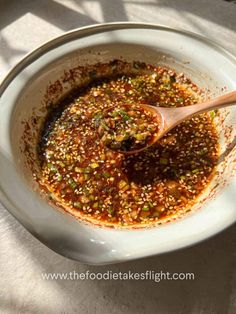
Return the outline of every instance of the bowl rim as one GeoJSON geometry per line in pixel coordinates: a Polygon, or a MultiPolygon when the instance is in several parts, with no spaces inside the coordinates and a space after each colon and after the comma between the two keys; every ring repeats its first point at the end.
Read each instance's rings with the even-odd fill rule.
{"type": "Polygon", "coordinates": [[[38,56],[43,54],[49,51],[52,47],[56,48],[62,43],[60,42],[66,43],[71,40],[74,36],[76,39],[84,37],[88,34],[90,35],[100,33],[107,31],[127,29],[135,29],[139,28],[146,29],[164,30],[174,32],[185,35],[190,37],[195,38],[210,45],[225,55],[233,61],[236,62],[236,56],[226,49],[220,45],[217,41],[210,39],[207,37],[194,32],[175,27],[170,27],[165,25],[159,24],[150,23],[134,22],[110,22],[108,23],[103,23],[93,24],[86,26],[73,29],[66,32],[58,36],[55,36],[51,39],[45,41],[34,49],[26,54],[17,64],[10,69],[0,83],[0,97],[11,82],[17,74],[21,72],[24,68],[32,63],[38,56]]]}

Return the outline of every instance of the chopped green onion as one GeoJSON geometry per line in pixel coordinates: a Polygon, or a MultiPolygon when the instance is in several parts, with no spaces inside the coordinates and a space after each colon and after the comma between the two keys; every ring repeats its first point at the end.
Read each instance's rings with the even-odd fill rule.
{"type": "Polygon", "coordinates": [[[206,147],[198,151],[198,154],[201,156],[207,153],[208,151],[208,147],[207,149],[206,147]]]}
{"type": "Polygon", "coordinates": [[[84,175],[84,179],[87,180],[90,178],[90,174],[86,173],[84,175]]]}
{"type": "Polygon", "coordinates": [[[99,164],[97,163],[93,163],[89,166],[91,166],[91,168],[95,169],[99,167],[99,164]]]}
{"type": "Polygon", "coordinates": [[[143,206],[142,210],[145,211],[149,211],[149,205],[147,204],[143,206]]]}
{"type": "Polygon", "coordinates": [[[65,166],[65,164],[61,161],[59,161],[58,163],[63,169],[65,166]]]}
{"type": "Polygon", "coordinates": [[[96,112],[93,117],[94,122],[96,127],[98,127],[102,118],[103,118],[103,113],[99,111],[100,112],[96,112]]]}
{"type": "Polygon", "coordinates": [[[71,179],[69,179],[69,184],[72,189],[75,189],[77,186],[76,182],[71,179]]]}
{"type": "Polygon", "coordinates": [[[55,173],[59,171],[58,170],[56,166],[51,163],[48,163],[47,166],[50,170],[50,171],[55,173]]]}
{"type": "Polygon", "coordinates": [[[57,181],[61,181],[62,180],[62,176],[58,171],[57,176],[57,181]]]}
{"type": "Polygon", "coordinates": [[[113,214],[114,211],[112,206],[109,206],[109,208],[107,210],[109,214],[113,214]]]}
{"type": "Polygon", "coordinates": [[[81,209],[82,208],[82,204],[79,202],[74,202],[73,205],[76,209],[77,208],[81,209]]]}
{"type": "Polygon", "coordinates": [[[147,132],[143,133],[135,134],[134,137],[135,137],[137,141],[142,141],[146,139],[147,137],[147,132]]]}
{"type": "Polygon", "coordinates": [[[127,112],[121,109],[119,110],[118,111],[118,112],[122,117],[124,121],[127,121],[131,119],[131,117],[126,113],[127,112]]]}
{"type": "Polygon", "coordinates": [[[83,171],[83,169],[78,167],[75,167],[74,171],[77,173],[82,173],[83,171]]]}
{"type": "Polygon", "coordinates": [[[83,172],[87,174],[91,173],[92,169],[90,167],[86,167],[83,172]]]}
{"type": "Polygon", "coordinates": [[[119,189],[123,189],[124,187],[128,185],[128,183],[126,182],[127,181],[121,180],[118,185],[119,189]]]}
{"type": "Polygon", "coordinates": [[[110,173],[106,172],[102,174],[105,178],[109,178],[110,177],[110,173]]]}
{"type": "Polygon", "coordinates": [[[94,209],[98,208],[99,204],[100,203],[96,202],[93,204],[93,208],[96,208],[94,209]]]}
{"type": "Polygon", "coordinates": [[[110,129],[104,122],[102,124],[101,122],[101,127],[105,129],[107,131],[111,130],[110,129]]]}
{"type": "Polygon", "coordinates": [[[94,195],[89,195],[89,199],[92,201],[94,201],[95,198],[94,195]]]}
{"type": "Polygon", "coordinates": [[[96,112],[93,116],[93,119],[99,119],[103,118],[103,113],[100,111],[96,112]]]}
{"type": "Polygon", "coordinates": [[[165,165],[169,164],[168,163],[168,159],[166,158],[162,158],[162,156],[159,160],[160,164],[165,165]]]}
{"type": "Polygon", "coordinates": [[[215,111],[211,111],[210,114],[211,118],[214,119],[216,114],[215,115],[215,111]]]}

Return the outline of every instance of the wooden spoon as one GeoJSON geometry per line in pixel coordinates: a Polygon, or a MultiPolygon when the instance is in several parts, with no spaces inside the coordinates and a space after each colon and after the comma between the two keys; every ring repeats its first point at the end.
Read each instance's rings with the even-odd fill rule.
{"type": "Polygon", "coordinates": [[[211,111],[217,109],[232,105],[236,105],[236,91],[234,91],[205,102],[188,106],[175,108],[169,108],[150,106],[152,105],[138,104],[141,106],[147,111],[151,112],[157,119],[159,124],[159,128],[158,133],[154,136],[152,141],[146,146],[136,150],[122,151],[122,153],[127,154],[132,154],[140,152],[149,147],[155,143],[169,131],[179,124],[183,121],[203,112],[211,111]]]}

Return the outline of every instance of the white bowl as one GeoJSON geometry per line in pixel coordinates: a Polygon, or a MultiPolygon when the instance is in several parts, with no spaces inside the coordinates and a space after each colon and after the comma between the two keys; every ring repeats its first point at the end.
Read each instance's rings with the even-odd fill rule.
{"type": "MultiPolygon", "coordinates": [[[[85,263],[100,264],[120,262],[179,249],[210,237],[235,222],[236,216],[235,194],[236,190],[236,179],[232,177],[235,170],[235,149],[232,144],[235,135],[236,107],[221,111],[221,116],[226,118],[218,123],[221,142],[221,161],[218,166],[218,174],[190,213],[186,217],[170,223],[148,229],[130,230],[118,230],[98,227],[78,220],[52,207],[38,192],[38,187],[33,179],[31,170],[26,161],[26,155],[22,148],[22,136],[25,125],[22,121],[28,120],[38,111],[43,117],[47,111],[41,112],[42,107],[45,107],[45,95],[49,85],[62,77],[63,73],[79,65],[110,61],[122,57],[128,60],[138,60],[153,64],[166,65],[183,72],[201,87],[209,88],[213,96],[222,93],[221,87],[229,91],[236,89],[236,58],[216,44],[198,35],[155,25],[127,23],[114,23],[87,27],[72,31],[50,41],[40,47],[25,57],[7,76],[0,87],[0,197],[3,204],[29,231],[50,248],[63,255],[85,263]]],[[[54,101],[71,88],[71,84],[61,82],[63,88],[53,93],[54,101]]],[[[34,135],[39,131],[36,126],[34,135]]],[[[32,118],[29,123],[34,123],[32,118]]]]}

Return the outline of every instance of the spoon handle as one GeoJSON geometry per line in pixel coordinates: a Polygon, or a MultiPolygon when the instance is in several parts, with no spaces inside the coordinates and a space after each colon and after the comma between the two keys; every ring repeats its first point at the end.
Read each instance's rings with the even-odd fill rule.
{"type": "Polygon", "coordinates": [[[190,106],[192,110],[192,112],[198,114],[204,112],[221,108],[231,105],[236,105],[236,91],[232,91],[234,92],[231,92],[213,99],[199,104],[196,106],[194,105],[190,106]]]}
{"type": "Polygon", "coordinates": [[[209,111],[225,107],[231,105],[236,105],[236,91],[234,91],[202,103],[194,105],[192,105],[184,107],[174,108],[167,111],[167,108],[165,108],[165,113],[163,112],[165,116],[166,125],[166,129],[172,128],[173,126],[178,124],[184,120],[198,114],[209,111]]]}

